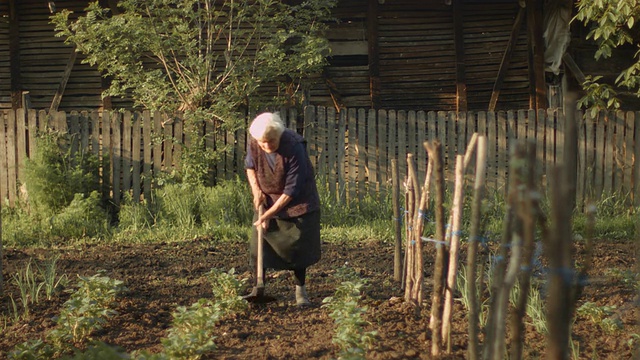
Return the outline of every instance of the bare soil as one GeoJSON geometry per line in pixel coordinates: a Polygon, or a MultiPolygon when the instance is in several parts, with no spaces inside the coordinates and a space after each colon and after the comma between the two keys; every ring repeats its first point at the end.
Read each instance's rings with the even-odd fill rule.
{"type": "MultiPolygon", "coordinates": [[[[324,297],[332,296],[339,283],[334,271],[345,264],[357,270],[369,283],[360,305],[368,307],[366,318],[371,324],[367,329],[379,332],[376,343],[367,353],[367,359],[430,359],[432,334],[428,328],[431,285],[425,285],[425,304],[419,311],[401,300],[403,293],[398,283],[393,281],[393,245],[380,242],[368,242],[353,246],[323,243],[323,260],[309,269],[307,286],[313,306],[299,308],[294,305],[294,284],[289,272],[267,272],[267,294],[277,297],[275,302],[251,306],[248,312],[222,322],[216,331],[217,349],[203,358],[210,359],[336,359],[340,350],[332,342],[335,326],[322,304],[324,297]]],[[[107,276],[124,281],[128,290],[119,299],[116,309],[118,314],[110,319],[106,327],[94,335],[94,339],[131,351],[145,349],[155,353],[161,351],[160,339],[165,337],[172,320],[172,312],[180,305],[188,306],[201,298],[212,298],[212,291],[204,275],[213,268],[228,270],[235,267],[237,273],[248,278],[250,274],[246,243],[220,243],[207,238],[187,242],[137,245],[91,245],[54,249],[4,249],[3,255],[5,294],[1,299],[2,315],[9,316],[9,293],[17,299],[19,295],[11,277],[31,259],[43,260],[59,252],[58,272],[67,274],[73,282],[76,275],[91,275],[104,268],[107,276]]],[[[573,326],[573,337],[580,350],[580,359],[629,359],[634,357],[633,346],[629,342],[633,334],[640,334],[637,295],[624,278],[607,275],[607,270],[616,269],[623,271],[635,269],[636,259],[634,243],[599,240],[596,244],[590,282],[577,306],[589,300],[600,306],[616,306],[614,316],[624,326],[621,331],[607,332],[587,318],[578,317],[573,326]]],[[[24,341],[40,338],[55,325],[54,318],[70,294],[63,292],[51,300],[42,299],[32,307],[32,314],[26,321],[0,323],[0,358],[6,358],[8,351],[24,341]]],[[[462,359],[466,357],[467,343],[467,315],[460,301],[456,301],[452,329],[452,353],[445,358],[462,359]]],[[[527,326],[525,352],[525,359],[543,357],[547,341],[531,326],[527,326]]],[[[425,274],[429,280],[433,269],[434,250],[427,249],[425,274]]],[[[578,261],[584,254],[577,248],[576,257],[578,261]]]]}

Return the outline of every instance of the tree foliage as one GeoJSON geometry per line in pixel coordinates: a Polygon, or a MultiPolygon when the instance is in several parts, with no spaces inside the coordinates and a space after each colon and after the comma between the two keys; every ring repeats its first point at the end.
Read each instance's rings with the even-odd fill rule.
{"type": "MultiPolygon", "coordinates": [[[[86,8],[86,14],[73,20],[71,11],[64,10],[52,16],[58,35],[66,37],[66,42],[75,44],[78,50],[86,55],[86,61],[114,80],[105,95],[119,96],[130,95],[138,105],[151,110],[174,111],[207,111],[216,119],[227,121],[229,111],[248,104],[249,99],[266,83],[275,83],[283,89],[299,89],[304,83],[305,77],[320,70],[325,64],[328,53],[328,42],[323,34],[335,0],[305,1],[298,5],[288,5],[278,0],[120,0],[117,9],[103,8],[95,1],[86,8]]],[[[282,95],[299,94],[294,91],[287,93],[283,90],[282,95]]]]}
{"type": "MultiPolygon", "coordinates": [[[[576,4],[577,13],[573,21],[579,21],[588,27],[587,39],[594,40],[598,47],[594,56],[596,60],[611,58],[615,48],[632,44],[637,38],[636,18],[640,16],[640,5],[637,0],[578,0],[576,4]]],[[[589,77],[583,86],[588,94],[579,101],[581,106],[590,107],[593,116],[598,110],[617,108],[621,107],[617,92],[610,85],[600,83],[601,77],[589,77]]],[[[615,84],[620,87],[625,87],[634,92],[636,96],[640,96],[640,52],[636,52],[634,56],[635,62],[621,72],[615,80],[615,84]]]]}
{"type": "Polygon", "coordinates": [[[51,17],[58,34],[85,56],[84,62],[97,67],[104,75],[112,79],[110,87],[103,95],[128,97],[133,99],[136,106],[169,114],[182,113],[185,120],[185,130],[192,140],[192,148],[185,148],[184,176],[199,182],[206,176],[207,162],[215,162],[215,155],[211,152],[205,154],[200,151],[203,141],[194,125],[204,121],[216,121],[216,129],[235,131],[249,109],[301,104],[305,89],[309,88],[311,75],[321,70],[329,53],[328,41],[324,35],[336,0],[312,0],[289,2],[278,0],[120,0],[116,9],[103,8],[96,2],[90,3],[81,17],[65,9],[51,17]]]}

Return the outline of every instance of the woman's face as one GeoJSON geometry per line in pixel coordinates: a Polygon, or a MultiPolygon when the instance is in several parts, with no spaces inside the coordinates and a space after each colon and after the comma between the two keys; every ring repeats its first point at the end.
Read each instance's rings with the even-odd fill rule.
{"type": "Polygon", "coordinates": [[[279,147],[280,139],[279,137],[267,136],[266,135],[262,138],[257,140],[257,142],[260,148],[267,153],[271,153],[275,152],[278,148],[279,147]]]}

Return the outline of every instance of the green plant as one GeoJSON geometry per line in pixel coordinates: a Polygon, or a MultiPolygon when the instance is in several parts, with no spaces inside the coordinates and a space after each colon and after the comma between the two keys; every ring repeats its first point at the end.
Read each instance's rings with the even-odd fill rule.
{"type": "Polygon", "coordinates": [[[46,296],[49,301],[58,290],[62,287],[66,286],[68,279],[67,275],[63,274],[59,276],[57,274],[57,262],[61,255],[57,254],[52,257],[44,261],[42,267],[39,266],[39,271],[42,277],[46,296]]]}
{"type": "Polygon", "coordinates": [[[36,151],[33,157],[26,160],[24,170],[24,180],[28,193],[28,200],[31,207],[38,211],[42,211],[47,214],[55,214],[65,208],[73,201],[76,194],[81,194],[88,196],[93,191],[99,190],[99,164],[95,155],[80,152],[72,153],[71,139],[68,134],[52,132],[38,134],[36,151]]]}
{"type": "Polygon", "coordinates": [[[64,354],[74,350],[74,346],[84,343],[93,332],[101,328],[107,318],[116,313],[110,308],[119,293],[125,290],[122,281],[107,278],[101,271],[92,276],[79,276],[78,288],[73,292],[69,300],[65,302],[64,307],[56,321],[56,327],[46,334],[45,341],[38,339],[25,342],[17,346],[8,354],[10,359],[42,359],[57,358],[64,354]]]}
{"type": "Polygon", "coordinates": [[[123,0],[118,2],[118,14],[92,1],[85,10],[86,14],[71,21],[70,10],[59,11],[51,17],[59,36],[65,37],[65,42],[75,44],[78,51],[86,55],[84,62],[95,66],[113,81],[104,94],[131,97],[137,106],[165,112],[171,116],[177,112],[184,112],[184,131],[190,140],[190,144],[184,144],[183,161],[184,166],[177,170],[176,179],[190,185],[201,185],[210,167],[227,146],[217,146],[215,151],[203,152],[204,137],[199,130],[204,120],[211,123],[214,134],[225,130],[234,131],[240,127],[242,115],[248,108],[300,104],[313,79],[308,75],[317,74],[327,62],[329,43],[324,35],[335,0],[304,1],[291,5],[285,2],[273,0],[224,0],[123,0]],[[266,98],[260,90],[266,84],[277,87],[277,94],[266,98]]]}
{"type": "Polygon", "coordinates": [[[164,348],[162,352],[157,354],[150,354],[144,351],[134,353],[133,358],[140,360],[180,359],[193,360],[199,359],[205,354],[216,349],[214,333],[217,325],[221,320],[247,309],[248,304],[239,294],[243,281],[235,279],[235,269],[225,272],[218,269],[213,269],[205,275],[213,287],[214,301],[202,299],[188,307],[180,306],[172,314],[173,318],[172,325],[168,332],[168,336],[160,341],[164,348]]]}
{"type": "Polygon", "coordinates": [[[610,334],[615,333],[623,329],[623,325],[619,318],[615,317],[608,317],[604,319],[603,318],[601,325],[601,327],[605,332],[606,333],[610,334]]]}
{"type": "Polygon", "coordinates": [[[348,202],[335,197],[336,195],[329,192],[328,187],[323,185],[324,180],[319,177],[316,181],[320,198],[322,217],[322,222],[330,226],[355,226],[367,222],[373,223],[383,221],[388,221],[391,217],[393,213],[392,203],[390,194],[386,193],[380,197],[374,197],[370,193],[360,198],[352,199],[348,202]]]}
{"type": "Polygon", "coordinates": [[[203,192],[201,208],[201,217],[203,226],[216,227],[234,225],[245,226],[250,223],[253,215],[253,208],[251,194],[246,180],[236,176],[234,179],[222,181],[215,186],[211,187],[203,187],[203,192]]]}
{"type": "Polygon", "coordinates": [[[46,359],[50,358],[54,355],[52,348],[40,339],[33,340],[27,341],[16,346],[9,354],[9,359],[20,360],[31,360],[46,359]]]}
{"type": "Polygon", "coordinates": [[[158,203],[159,212],[161,220],[169,225],[183,229],[194,229],[200,222],[200,207],[202,200],[202,189],[200,185],[178,184],[166,184],[161,188],[156,190],[156,195],[154,196],[158,203]]]}
{"type": "Polygon", "coordinates": [[[44,283],[37,282],[37,277],[31,266],[31,260],[29,260],[23,270],[16,273],[13,278],[20,292],[20,298],[23,308],[23,317],[28,318],[30,314],[30,304],[34,304],[39,302],[39,295],[44,283]]]}
{"type": "MultiPolygon", "coordinates": [[[[576,5],[578,10],[573,20],[582,22],[588,30],[586,39],[596,41],[597,47],[593,57],[597,60],[610,58],[614,49],[634,42],[637,22],[635,21],[640,13],[634,0],[579,0],[576,5]]],[[[582,104],[593,105],[591,111],[594,115],[604,104],[604,109],[618,108],[620,101],[612,87],[595,84],[601,77],[595,77],[582,86],[588,92],[581,101],[582,104]],[[595,93],[591,87],[595,87],[595,93]]],[[[640,62],[636,57],[635,61],[631,61],[629,66],[621,70],[615,81],[617,86],[625,87],[636,93],[640,91],[640,83],[639,79],[640,69],[640,62]]]]}
{"type": "Polygon", "coordinates": [[[637,345],[639,340],[640,340],[640,334],[634,333],[632,334],[630,334],[628,339],[627,342],[627,346],[634,351],[632,352],[637,355],[638,351],[639,350],[637,345]]]}
{"type": "Polygon", "coordinates": [[[626,286],[635,291],[640,291],[640,274],[634,271],[627,269],[623,270],[615,268],[611,269],[607,269],[604,274],[614,279],[618,279],[626,286]]]}
{"type": "Polygon", "coordinates": [[[578,341],[576,341],[572,338],[570,338],[570,344],[569,342],[571,357],[571,359],[577,360],[580,359],[580,345],[578,341]]]}
{"type": "Polygon", "coordinates": [[[10,295],[9,294],[11,304],[11,308],[9,310],[11,315],[11,319],[15,322],[19,321],[21,317],[20,312],[19,314],[17,303],[16,303],[14,298],[10,295]]]}
{"type": "Polygon", "coordinates": [[[74,196],[72,202],[59,213],[51,218],[50,222],[51,226],[50,232],[52,236],[68,239],[75,239],[90,238],[106,236],[109,234],[109,226],[108,221],[109,217],[105,210],[100,206],[101,199],[98,191],[93,191],[88,196],[78,193],[74,196]]]}
{"type": "Polygon", "coordinates": [[[161,341],[164,347],[164,352],[169,358],[178,359],[198,359],[205,353],[216,349],[214,331],[216,325],[222,316],[222,310],[214,303],[206,299],[201,299],[189,307],[178,307],[173,313],[173,321],[167,337],[161,341]]]}
{"type": "Polygon", "coordinates": [[[577,314],[586,317],[604,331],[608,333],[612,333],[621,329],[622,325],[619,320],[610,316],[615,312],[616,306],[608,306],[610,305],[599,306],[593,302],[586,302],[577,309],[577,314]]]}
{"type": "Polygon", "coordinates": [[[78,350],[72,355],[74,356],[65,357],[65,359],[70,360],[93,360],[97,359],[104,360],[117,360],[128,359],[130,358],[126,352],[122,349],[118,347],[111,346],[102,342],[95,342],[82,351],[78,350]]]}
{"type": "MultiPolygon", "coordinates": [[[[635,237],[637,233],[638,215],[638,209],[629,205],[629,195],[622,193],[614,193],[601,199],[592,205],[596,207],[596,222],[594,226],[594,237],[598,238],[619,239],[624,240],[635,237]]],[[[587,214],[581,211],[577,211],[573,217],[573,232],[583,237],[586,230],[587,222],[587,214]]]]}
{"type": "Polygon", "coordinates": [[[330,312],[329,316],[333,319],[336,325],[336,331],[333,337],[333,342],[340,346],[341,352],[338,359],[347,360],[365,359],[365,350],[372,345],[378,332],[373,331],[365,332],[364,327],[370,324],[361,317],[367,312],[367,307],[361,307],[358,302],[366,282],[364,279],[359,278],[352,268],[346,267],[340,267],[336,273],[336,277],[343,280],[336,290],[334,296],[323,299],[323,307],[328,309],[330,312]]]}
{"type": "Polygon", "coordinates": [[[118,214],[119,221],[118,226],[119,230],[122,231],[134,233],[138,232],[142,230],[151,228],[156,223],[156,214],[150,209],[150,205],[145,198],[143,202],[133,201],[131,194],[126,193],[120,207],[118,214]]]}
{"type": "MultiPolygon", "coordinates": [[[[460,300],[467,311],[470,309],[469,295],[468,290],[468,281],[467,270],[466,266],[461,266],[456,276],[456,284],[457,288],[460,293],[460,300]]],[[[478,313],[479,321],[479,325],[483,328],[486,324],[487,318],[487,314],[489,307],[489,300],[488,296],[483,299],[482,294],[478,294],[477,299],[481,300],[480,303],[480,308],[478,313]]],[[[484,274],[480,273],[477,273],[476,286],[476,290],[478,293],[480,283],[484,278],[484,274]]]]}
{"type": "MultiPolygon", "coordinates": [[[[538,333],[545,335],[548,331],[546,313],[545,311],[546,307],[544,299],[541,295],[540,291],[537,285],[532,282],[529,286],[529,290],[526,308],[526,313],[531,320],[531,323],[538,333]]],[[[517,281],[512,288],[509,297],[510,304],[515,307],[521,293],[521,289],[520,285],[517,281]]]]}
{"type": "Polygon", "coordinates": [[[592,118],[597,118],[599,112],[601,111],[614,110],[619,109],[621,104],[618,98],[618,93],[613,86],[599,82],[604,77],[600,76],[591,76],[587,75],[585,80],[581,85],[586,94],[578,102],[579,108],[584,108],[588,109],[589,113],[592,118]]]}
{"type": "Polygon", "coordinates": [[[532,319],[532,324],[538,333],[545,335],[548,333],[547,321],[546,312],[546,305],[544,299],[541,295],[539,288],[533,283],[530,285],[529,296],[527,303],[527,315],[532,319]]]}
{"type": "Polygon", "coordinates": [[[227,272],[217,269],[212,269],[206,276],[212,286],[215,303],[220,307],[223,312],[223,317],[229,314],[244,312],[248,308],[248,304],[239,293],[244,286],[246,279],[238,280],[235,274],[235,269],[232,269],[227,272]]]}
{"type": "Polygon", "coordinates": [[[63,353],[70,346],[84,342],[94,331],[101,329],[107,318],[113,316],[116,312],[110,308],[118,294],[125,290],[122,281],[113,279],[103,275],[103,271],[91,276],[79,276],[78,288],[65,303],[62,311],[56,322],[57,327],[47,335],[47,340],[57,349],[61,349],[63,353]]]}

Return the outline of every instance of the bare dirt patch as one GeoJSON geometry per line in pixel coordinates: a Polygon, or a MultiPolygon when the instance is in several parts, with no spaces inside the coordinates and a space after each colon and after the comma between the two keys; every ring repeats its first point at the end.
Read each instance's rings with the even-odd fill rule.
{"type": "MultiPolygon", "coordinates": [[[[367,354],[368,359],[430,359],[431,333],[428,329],[430,294],[430,285],[425,286],[428,303],[419,312],[399,300],[403,293],[399,285],[393,281],[393,245],[376,242],[371,242],[354,246],[323,244],[323,260],[309,269],[308,288],[312,307],[297,308],[294,304],[294,284],[289,272],[267,272],[267,293],[276,297],[278,301],[263,305],[252,305],[249,311],[221,323],[216,332],[217,350],[207,355],[206,359],[332,359],[338,356],[338,348],[331,342],[335,326],[326,309],[321,307],[324,298],[332,295],[339,284],[335,274],[335,269],[347,264],[368,280],[368,287],[361,301],[362,306],[368,306],[366,317],[370,324],[368,329],[379,332],[377,343],[367,354]]],[[[48,249],[4,249],[3,258],[6,294],[1,300],[2,314],[9,315],[9,293],[18,298],[17,290],[11,279],[18,269],[24,268],[30,258],[42,260],[59,252],[58,272],[66,274],[74,281],[76,275],[92,275],[102,268],[109,277],[124,281],[128,291],[122,295],[116,308],[118,314],[93,338],[129,351],[144,349],[154,352],[162,350],[160,342],[171,324],[171,313],[179,305],[187,306],[202,298],[212,298],[212,291],[204,274],[215,268],[227,270],[235,267],[237,273],[249,277],[247,245],[239,243],[218,243],[208,238],[185,242],[123,246],[119,245],[85,246],[52,250],[48,249]]],[[[632,334],[639,334],[638,321],[637,294],[623,278],[605,275],[609,269],[634,270],[636,256],[633,242],[600,241],[596,243],[593,267],[590,271],[591,281],[578,305],[590,300],[600,306],[616,306],[615,316],[623,326],[621,331],[607,332],[586,318],[578,317],[573,327],[573,338],[579,346],[582,359],[633,359],[632,334]]],[[[43,299],[32,308],[32,316],[27,320],[6,324],[0,338],[0,358],[6,358],[8,351],[26,340],[40,338],[55,325],[54,318],[69,295],[62,293],[51,300],[43,299]]],[[[446,358],[465,359],[467,344],[467,327],[466,312],[457,300],[452,327],[452,354],[446,358]]],[[[530,326],[526,333],[525,358],[536,358],[545,352],[545,339],[530,326]]],[[[425,254],[426,277],[430,279],[433,266],[434,252],[429,248],[425,254]]],[[[579,249],[576,254],[577,261],[583,255],[579,249]]]]}

